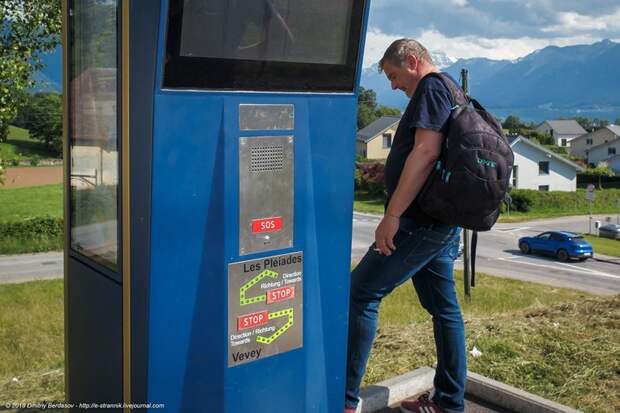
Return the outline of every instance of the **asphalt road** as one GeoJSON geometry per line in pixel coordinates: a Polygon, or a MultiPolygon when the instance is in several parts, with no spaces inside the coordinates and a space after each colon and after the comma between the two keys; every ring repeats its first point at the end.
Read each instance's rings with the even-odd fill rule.
{"type": "MultiPolygon", "coordinates": [[[[479,233],[479,237],[476,266],[477,271],[504,277],[537,282],[549,285],[576,289],[598,294],[610,295],[620,293],[620,258],[601,257],[595,250],[595,259],[582,262],[561,263],[552,258],[529,255],[524,255],[517,249],[517,239],[522,236],[537,234],[546,230],[556,229],[580,232],[588,232],[588,217],[566,217],[556,219],[544,220],[515,224],[498,224],[489,232],[479,233]]],[[[63,272],[63,254],[53,253],[25,254],[14,256],[0,256],[0,283],[17,282],[61,277],[63,272]]],[[[359,260],[363,256],[374,239],[374,231],[379,221],[380,217],[355,213],[353,220],[352,259],[359,260]]],[[[604,221],[605,216],[597,216],[593,218],[604,221]]],[[[462,261],[458,260],[457,266],[462,265],[462,261]]]]}
{"type": "MultiPolygon", "coordinates": [[[[517,241],[519,237],[534,235],[547,230],[563,230],[579,232],[588,232],[588,217],[566,217],[554,219],[543,220],[514,224],[496,224],[491,231],[479,233],[476,263],[476,271],[504,277],[537,282],[554,286],[572,288],[597,294],[611,295],[620,293],[620,259],[602,257],[595,252],[595,258],[582,262],[573,261],[565,263],[559,262],[553,258],[522,254],[517,247],[517,241]]],[[[374,231],[380,218],[375,216],[359,214],[354,214],[352,250],[352,260],[360,260],[374,239],[374,231]]],[[[604,221],[605,216],[595,216],[594,220],[604,221]]],[[[462,265],[462,261],[458,260],[457,267],[462,265]]],[[[613,223],[617,218],[613,216],[613,223]]]]}

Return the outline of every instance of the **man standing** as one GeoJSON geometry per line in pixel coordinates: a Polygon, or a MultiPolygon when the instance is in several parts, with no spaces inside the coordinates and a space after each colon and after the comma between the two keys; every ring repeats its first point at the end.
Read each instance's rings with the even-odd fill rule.
{"type": "Polygon", "coordinates": [[[379,64],[394,89],[402,90],[411,99],[399,124],[385,167],[385,183],[388,195],[384,217],[375,231],[375,242],[351,274],[351,287],[345,413],[353,413],[357,407],[360,385],[375,335],[380,301],[399,285],[411,279],[423,307],[432,315],[437,357],[437,365],[434,383],[435,392],[432,400],[425,397],[401,403],[401,410],[405,412],[455,413],[464,411],[464,390],[467,370],[463,319],[456,295],[452,269],[458,253],[461,228],[439,223],[421,210],[415,199],[439,157],[452,106],[450,92],[440,79],[430,74],[439,72],[426,49],[414,39],[399,39],[389,46],[379,64]]]}

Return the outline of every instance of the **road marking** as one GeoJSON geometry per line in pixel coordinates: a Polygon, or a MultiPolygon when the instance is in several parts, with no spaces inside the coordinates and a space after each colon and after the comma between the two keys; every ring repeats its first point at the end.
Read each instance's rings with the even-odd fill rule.
{"type": "Polygon", "coordinates": [[[494,231],[505,233],[509,233],[516,232],[529,229],[532,227],[517,227],[517,228],[499,229],[494,229],[494,231]]]}
{"type": "MultiPolygon", "coordinates": [[[[587,274],[598,275],[604,277],[612,278],[616,279],[620,279],[620,276],[615,275],[589,269],[585,269],[568,265],[570,264],[557,263],[557,264],[566,266],[570,268],[575,268],[578,270],[573,270],[573,272],[581,272],[587,274]]],[[[519,262],[521,264],[533,266],[545,268],[558,269],[557,266],[548,265],[532,263],[523,261],[519,262]]],[[[510,258],[497,258],[498,260],[510,262],[510,258]]]]}

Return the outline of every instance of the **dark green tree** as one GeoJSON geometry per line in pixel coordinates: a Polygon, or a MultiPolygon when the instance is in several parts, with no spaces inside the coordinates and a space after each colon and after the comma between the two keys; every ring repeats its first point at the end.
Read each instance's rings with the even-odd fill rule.
{"type": "Polygon", "coordinates": [[[382,105],[380,105],[377,109],[376,111],[377,117],[388,116],[400,116],[401,114],[400,110],[396,108],[389,107],[382,105]]]}
{"type": "Polygon", "coordinates": [[[358,99],[357,129],[359,130],[381,117],[386,115],[399,116],[401,113],[399,109],[389,107],[382,105],[378,106],[376,100],[376,94],[374,90],[361,87],[358,99]]]}
{"type": "Polygon", "coordinates": [[[589,132],[593,130],[593,126],[592,121],[591,119],[584,117],[576,117],[575,119],[582,127],[584,129],[589,132]]]}
{"type": "Polygon", "coordinates": [[[509,115],[504,121],[501,126],[505,129],[507,129],[512,132],[517,130],[523,127],[524,126],[522,122],[518,116],[513,115],[509,115]]]}
{"type": "Polygon", "coordinates": [[[30,98],[20,111],[20,116],[23,120],[23,126],[28,129],[31,137],[40,141],[47,145],[60,158],[62,154],[62,95],[55,93],[37,93],[30,98]]]}
{"type": "Polygon", "coordinates": [[[598,179],[598,188],[602,190],[602,177],[611,177],[615,176],[614,171],[610,168],[606,162],[602,161],[597,164],[597,166],[593,168],[588,168],[584,174],[599,178],[598,179]]]}
{"type": "Polygon", "coordinates": [[[371,89],[366,89],[360,86],[360,90],[358,98],[357,128],[359,130],[363,128],[377,119],[376,108],[377,104],[376,101],[376,93],[371,89]]]}
{"type": "Polygon", "coordinates": [[[52,50],[58,45],[60,40],[61,24],[61,5],[60,0],[0,0],[0,142],[6,140],[8,132],[8,125],[15,117],[21,102],[20,97],[24,90],[34,86],[33,74],[42,68],[41,55],[52,50]]]}

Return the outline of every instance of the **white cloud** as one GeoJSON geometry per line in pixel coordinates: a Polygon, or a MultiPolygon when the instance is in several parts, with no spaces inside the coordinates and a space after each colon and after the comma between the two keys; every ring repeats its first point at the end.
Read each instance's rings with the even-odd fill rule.
{"type": "MultiPolygon", "coordinates": [[[[468,36],[448,37],[436,30],[424,30],[416,39],[431,51],[439,51],[443,52],[452,58],[468,58],[483,57],[496,60],[505,59],[511,60],[525,56],[536,50],[553,45],[560,47],[579,44],[589,44],[599,41],[600,37],[593,34],[587,34],[550,38],[534,38],[530,37],[512,38],[486,38],[478,36],[468,36]]],[[[372,27],[367,34],[364,61],[364,69],[379,61],[386,49],[392,41],[407,36],[401,35],[384,34],[380,29],[372,27]]]]}
{"type": "Polygon", "coordinates": [[[554,25],[541,29],[541,31],[549,33],[569,33],[593,31],[615,31],[620,30],[620,7],[612,14],[595,17],[583,15],[575,12],[562,12],[558,13],[559,24],[554,25]]]}
{"type": "Polygon", "coordinates": [[[468,5],[468,0],[450,0],[450,3],[455,6],[460,7],[464,7],[468,5]]]}

